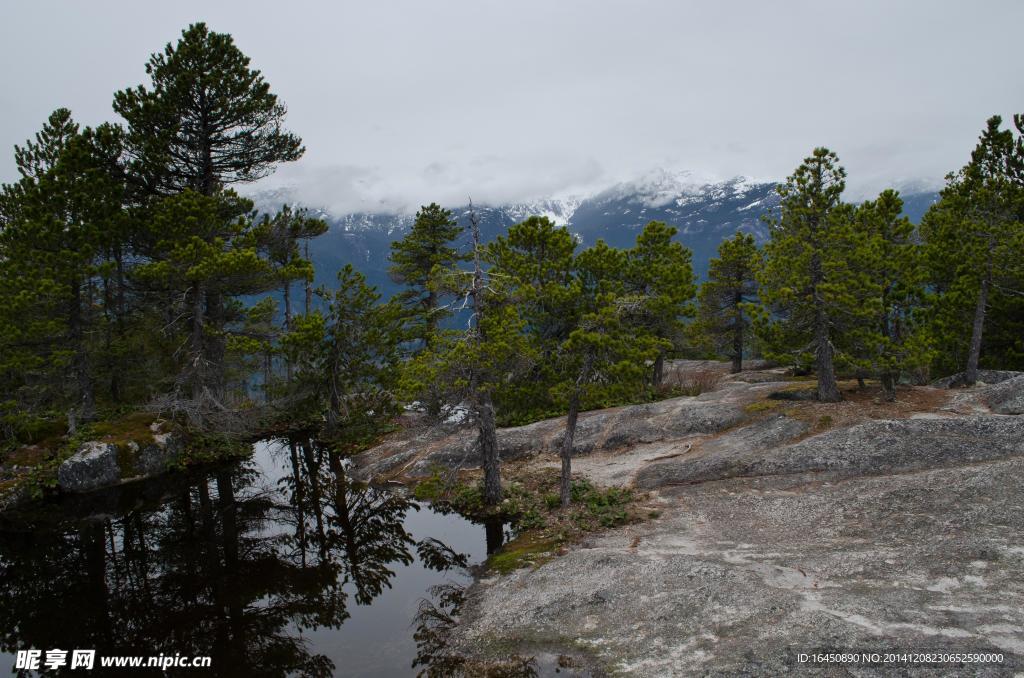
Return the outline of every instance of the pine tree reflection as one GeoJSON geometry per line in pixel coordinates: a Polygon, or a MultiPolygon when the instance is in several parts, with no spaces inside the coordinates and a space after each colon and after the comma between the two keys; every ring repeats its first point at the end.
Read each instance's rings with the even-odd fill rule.
{"type": "MultiPolygon", "coordinates": [[[[171,478],[100,495],[90,506],[60,504],[8,517],[0,528],[0,647],[9,652],[27,648],[95,648],[99,654],[211,655],[214,673],[237,675],[277,675],[330,676],[336,669],[331,661],[310,647],[302,632],[322,627],[337,628],[349,618],[351,604],[367,605],[390,585],[397,565],[412,563],[417,545],[402,524],[414,504],[385,490],[358,485],[348,480],[342,457],[307,440],[285,444],[281,456],[285,475],[276,486],[268,486],[258,466],[248,462],[201,476],[171,478]],[[74,521],[61,517],[87,511],[91,517],[74,521]]],[[[459,557],[438,542],[417,548],[425,565],[459,557]]]]}

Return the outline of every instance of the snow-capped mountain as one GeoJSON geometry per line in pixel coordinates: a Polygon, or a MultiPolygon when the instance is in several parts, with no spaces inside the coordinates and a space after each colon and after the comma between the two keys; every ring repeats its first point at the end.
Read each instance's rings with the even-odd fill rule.
{"type": "MultiPolygon", "coordinates": [[[[767,240],[768,232],[762,217],[779,205],[775,183],[740,177],[718,182],[702,179],[691,173],[659,171],[634,181],[621,183],[590,196],[545,199],[500,205],[475,205],[484,239],[490,240],[506,232],[509,227],[533,215],[546,216],[556,224],[567,226],[584,247],[602,239],[614,247],[630,248],[643,226],[653,220],[666,222],[678,229],[677,239],[692,250],[695,273],[703,278],[720,242],[738,231],[752,233],[760,244],[767,240]]],[[[317,273],[317,284],[333,285],[337,270],[350,262],[387,296],[398,289],[387,273],[390,243],[403,237],[412,225],[414,215],[374,213],[332,214],[309,204],[310,210],[326,219],[330,227],[327,233],[314,241],[311,250],[317,273]]],[[[933,193],[904,195],[907,215],[916,222],[937,196],[933,193]]],[[[289,201],[286,190],[252,196],[259,209],[270,211],[289,201]]],[[[461,223],[467,223],[468,206],[449,206],[461,223]]]]}

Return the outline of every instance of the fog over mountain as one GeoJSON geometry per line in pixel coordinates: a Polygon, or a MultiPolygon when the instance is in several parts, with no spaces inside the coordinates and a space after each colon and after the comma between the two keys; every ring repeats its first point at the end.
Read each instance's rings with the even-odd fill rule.
{"type": "MultiPolygon", "coordinates": [[[[695,274],[703,278],[720,242],[739,231],[752,233],[760,244],[768,240],[768,228],[762,218],[779,205],[775,182],[755,180],[741,176],[724,181],[711,181],[695,172],[659,170],[590,194],[495,204],[478,203],[473,206],[481,219],[482,235],[487,242],[505,233],[508,227],[534,215],[547,217],[557,224],[566,226],[584,247],[602,239],[616,248],[630,248],[644,225],[653,220],[663,221],[679,229],[675,239],[692,249],[695,274]]],[[[379,211],[337,212],[325,206],[300,199],[309,193],[284,188],[251,194],[259,210],[271,212],[288,202],[303,205],[329,222],[329,231],[313,242],[311,252],[317,270],[317,285],[333,286],[336,271],[350,262],[387,296],[399,289],[387,274],[390,243],[403,237],[413,223],[414,214],[379,211]]],[[[916,223],[937,196],[933,191],[910,191],[904,193],[905,213],[916,223]]],[[[467,224],[468,204],[447,204],[462,224],[467,224]]]]}
{"type": "Polygon", "coordinates": [[[940,0],[833,2],[796,1],[785,8],[751,0],[724,3],[658,2],[649,0],[480,2],[467,0],[367,2],[206,2],[142,3],[125,0],[92,3],[42,1],[5,3],[0,29],[0,58],[8,64],[3,91],[4,125],[0,127],[0,182],[17,177],[10,148],[32,136],[53,109],[66,105],[84,125],[117,119],[111,110],[112,92],[146,81],[145,59],[195,20],[231,34],[288,107],[287,127],[302,137],[308,152],[299,162],[283,167],[261,189],[298,186],[301,202],[326,206],[334,213],[408,213],[424,202],[508,204],[542,196],[590,196],[616,183],[631,181],[653,167],[698,169],[710,184],[742,173],[764,181],[784,179],[816,145],[834,149],[849,172],[851,197],[864,198],[887,186],[937,188],[946,173],[963,166],[988,115],[1019,113],[1021,70],[1017,47],[1024,3],[1000,0],[978,4],[940,0]]]}

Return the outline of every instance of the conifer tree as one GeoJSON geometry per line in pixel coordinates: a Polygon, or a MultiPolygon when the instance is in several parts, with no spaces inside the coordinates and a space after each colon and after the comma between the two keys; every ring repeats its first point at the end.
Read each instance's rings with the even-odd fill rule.
{"type": "Polygon", "coordinates": [[[624,257],[600,241],[593,247],[583,251],[575,258],[572,279],[566,282],[562,295],[566,314],[562,321],[569,331],[558,345],[554,357],[556,378],[551,387],[552,394],[567,407],[566,425],[561,442],[560,503],[565,508],[571,503],[571,462],[579,411],[586,406],[609,400],[613,402],[634,397],[643,385],[647,363],[665,350],[668,342],[646,333],[638,333],[625,321],[632,303],[623,293],[621,274],[624,257]]]}
{"type": "Polygon", "coordinates": [[[321,219],[310,216],[305,208],[294,209],[288,205],[283,205],[280,211],[272,217],[267,216],[257,227],[255,235],[266,257],[273,267],[281,288],[284,307],[284,328],[290,330],[294,312],[291,293],[293,284],[297,280],[312,281],[314,272],[312,262],[303,255],[300,243],[311,240],[327,231],[327,224],[321,219]]]}
{"type": "Polygon", "coordinates": [[[927,213],[921,227],[933,286],[938,293],[936,312],[936,332],[948,342],[965,336],[963,364],[965,385],[973,385],[977,379],[986,325],[993,294],[999,291],[1021,291],[1018,287],[1024,279],[1024,231],[1021,208],[1024,185],[1015,176],[1015,156],[1020,153],[1020,142],[1015,143],[1012,132],[1001,129],[1001,117],[993,116],[988,121],[968,164],[955,174],[949,175],[940,199],[927,213]],[[962,321],[964,317],[971,319],[968,328],[962,321]]]}
{"type": "MultiPolygon", "coordinates": [[[[292,290],[294,281],[302,280],[310,287],[314,276],[313,264],[302,252],[300,245],[326,232],[327,226],[324,220],[310,217],[305,209],[294,210],[288,205],[283,205],[280,211],[272,217],[266,215],[256,228],[254,236],[259,243],[261,252],[269,263],[282,293],[283,305],[283,326],[285,332],[291,331],[293,326],[293,313],[292,290]]],[[[292,383],[293,361],[286,357],[286,381],[292,383]]]]}
{"type": "Polygon", "coordinates": [[[861,292],[865,282],[864,269],[855,265],[859,255],[852,234],[850,216],[840,209],[846,174],[834,153],[825,148],[817,148],[778,189],[781,200],[779,216],[769,220],[771,238],[765,249],[765,263],[758,278],[762,300],[772,314],[758,319],[760,335],[769,346],[768,355],[802,364],[813,362],[817,373],[819,400],[834,403],[841,399],[835,372],[838,338],[845,329],[865,324],[864,316],[874,311],[859,303],[870,296],[861,292]]]}
{"type": "Polygon", "coordinates": [[[228,305],[220,314],[218,324],[211,326],[209,304],[211,298],[224,299],[264,292],[277,286],[277,280],[269,262],[260,256],[257,229],[250,214],[251,203],[230,191],[207,196],[187,189],[181,194],[163,199],[153,211],[151,225],[152,259],[136,268],[136,278],[151,289],[170,293],[172,298],[184,300],[179,321],[187,324],[188,338],[181,350],[183,369],[178,378],[178,386],[187,386],[193,401],[220,406],[226,384],[223,368],[231,322],[242,321],[245,311],[237,304],[228,305]]]}
{"type": "Polygon", "coordinates": [[[448,269],[465,259],[452,243],[463,231],[454,219],[451,211],[433,203],[420,208],[415,217],[411,230],[402,239],[391,244],[391,265],[389,270],[393,279],[405,285],[407,289],[396,296],[408,311],[409,321],[409,339],[419,341],[423,347],[428,346],[435,336],[440,322],[451,313],[442,307],[440,293],[430,285],[432,272],[437,268],[448,269]]]}
{"type": "MultiPolygon", "coordinates": [[[[286,111],[258,70],[250,69],[250,60],[235,45],[230,35],[211,31],[201,22],[185,28],[178,42],[151,56],[146,66],[151,84],[115,93],[114,110],[126,120],[125,156],[137,203],[154,211],[156,221],[186,204],[193,215],[202,212],[202,218],[192,222],[197,229],[178,226],[169,231],[184,239],[172,244],[165,234],[140,240],[140,254],[156,261],[173,249],[185,253],[195,233],[234,233],[229,239],[235,239],[238,214],[225,206],[238,203],[231,195],[217,197],[233,185],[255,181],[270,174],[279,163],[297,160],[304,151],[299,138],[283,128],[286,111]],[[187,193],[214,200],[203,205],[197,197],[187,197],[166,208],[153,204],[153,198],[168,197],[174,200],[187,193]],[[227,220],[217,227],[208,221],[220,213],[227,220]]],[[[202,376],[208,383],[192,393],[205,391],[216,398],[225,384],[226,326],[237,313],[232,299],[224,296],[229,285],[202,285],[203,299],[189,299],[188,316],[194,319],[192,332],[205,335],[201,364],[192,362],[186,381],[202,376]]],[[[192,336],[192,355],[196,360],[198,336],[192,336]]],[[[262,263],[253,271],[271,275],[262,263]]],[[[209,243],[215,251],[223,244],[209,243]]]]}
{"type": "Polygon", "coordinates": [[[13,304],[2,309],[12,314],[27,311],[31,315],[6,317],[6,347],[12,370],[27,369],[37,386],[49,382],[44,400],[54,406],[68,405],[69,428],[74,429],[76,421],[92,419],[96,413],[96,346],[92,336],[101,319],[96,312],[101,301],[94,292],[105,254],[118,234],[121,211],[121,185],[109,171],[101,154],[112,133],[108,127],[80,130],[67,109],[57,109],[34,140],[15,150],[21,180],[3,188],[0,206],[3,223],[0,233],[0,269],[13,304]],[[68,402],[64,396],[63,369],[69,369],[73,394],[68,402]]]}
{"type": "Polygon", "coordinates": [[[469,328],[464,332],[439,333],[432,344],[413,359],[407,367],[403,379],[405,391],[414,398],[429,392],[453,404],[465,401],[469,407],[478,432],[477,443],[484,473],[483,498],[485,504],[491,506],[500,503],[502,496],[500,461],[497,445],[495,399],[501,389],[527,371],[536,360],[536,352],[524,331],[525,325],[514,304],[508,303],[509,293],[506,279],[484,268],[484,248],[480,241],[479,220],[471,205],[469,213],[472,269],[435,269],[431,284],[436,290],[462,299],[461,306],[470,312],[469,328]]]}
{"type": "Polygon", "coordinates": [[[895,190],[885,190],[874,201],[865,201],[857,207],[853,215],[853,228],[858,232],[861,256],[857,261],[864,269],[862,276],[871,280],[860,288],[876,298],[865,301],[865,305],[877,310],[877,314],[852,333],[862,346],[868,346],[864,364],[879,375],[885,400],[894,401],[896,394],[895,388],[901,372],[906,369],[926,365],[930,353],[927,339],[920,327],[919,311],[924,299],[923,275],[920,246],[916,241],[914,225],[902,213],[904,203],[895,190]]]}
{"type": "MultiPolygon", "coordinates": [[[[672,346],[680,340],[683,318],[693,317],[695,310],[693,302],[696,290],[691,262],[692,254],[689,249],[671,240],[678,230],[661,222],[650,221],[637,237],[635,246],[626,252],[623,272],[624,294],[632,299],[630,323],[672,346]]],[[[666,350],[661,350],[654,360],[651,381],[656,388],[661,385],[666,350]]]]}
{"type": "Polygon", "coordinates": [[[332,293],[322,288],[317,292],[325,303],[325,309],[294,318],[293,330],[284,340],[286,350],[295,356],[298,387],[305,396],[301,404],[307,418],[310,413],[326,413],[326,434],[349,445],[357,445],[370,439],[396,411],[395,390],[398,374],[402,316],[400,306],[393,300],[382,304],[380,293],[366,283],[365,277],[348,264],[338,274],[338,289],[332,293]]]}
{"type": "Polygon", "coordinates": [[[113,109],[127,121],[127,147],[132,169],[142,188],[151,194],[172,195],[188,189],[207,196],[234,184],[251,182],[269,175],[279,163],[297,160],[304,152],[300,139],[283,128],[286,111],[258,70],[250,69],[250,60],[235,45],[231,35],[210,31],[203,22],[186,27],[176,45],[167,44],[163,51],[152,55],[145,66],[152,84],[116,92],[113,109]]]}
{"type": "Polygon", "coordinates": [[[699,292],[698,323],[703,334],[709,338],[716,353],[726,353],[732,360],[731,372],[736,373],[742,370],[743,355],[751,340],[751,326],[750,305],[756,303],[758,287],[756,277],[762,258],[752,235],[737,231],[733,238],[722,241],[718,249],[718,257],[710,260],[708,280],[702,284],[699,292]]]}
{"type": "Polygon", "coordinates": [[[576,241],[566,228],[557,226],[546,217],[533,216],[522,222],[510,227],[505,236],[500,236],[486,247],[486,259],[492,266],[490,274],[508,288],[509,302],[516,305],[518,314],[525,323],[525,330],[539,355],[531,373],[519,380],[513,387],[502,390],[500,405],[505,416],[515,418],[521,416],[528,418],[554,410],[550,389],[560,367],[557,354],[562,343],[566,341],[578,317],[578,293],[573,289],[576,241]]]}

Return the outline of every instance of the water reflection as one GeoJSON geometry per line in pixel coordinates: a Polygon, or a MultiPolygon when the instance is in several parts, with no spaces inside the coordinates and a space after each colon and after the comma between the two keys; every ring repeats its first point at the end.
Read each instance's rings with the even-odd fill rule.
{"type": "MultiPolygon", "coordinates": [[[[394,583],[395,573],[417,560],[422,568],[442,572],[467,565],[469,557],[434,537],[416,539],[406,524],[419,506],[391,492],[350,482],[341,456],[309,441],[295,440],[276,447],[271,457],[223,467],[207,474],[171,478],[7,516],[0,528],[0,645],[7,654],[25,648],[97,649],[97,655],[210,655],[215,673],[226,675],[275,676],[282,675],[321,676],[363,672],[338,664],[352,658],[333,651],[322,631],[340,628],[359,606],[368,606],[394,583]]],[[[415,599],[390,623],[408,635],[415,599]]],[[[488,545],[496,537],[486,530],[488,545]]]]}

